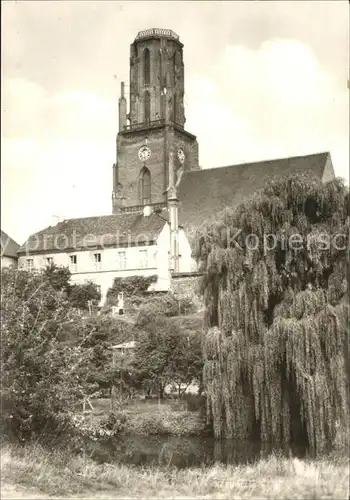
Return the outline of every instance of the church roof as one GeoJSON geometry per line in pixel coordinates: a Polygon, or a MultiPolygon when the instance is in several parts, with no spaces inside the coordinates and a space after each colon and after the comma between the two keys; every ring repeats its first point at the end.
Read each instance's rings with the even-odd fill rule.
{"type": "Polygon", "coordinates": [[[21,246],[10,237],[2,230],[1,231],[1,256],[4,257],[8,257],[17,258],[17,251],[19,248],[21,246]]]}
{"type": "Polygon", "coordinates": [[[187,229],[196,227],[206,220],[210,220],[219,212],[228,206],[235,206],[254,193],[263,188],[269,178],[282,177],[292,173],[309,172],[319,178],[323,176],[327,161],[331,163],[330,154],[325,152],[311,155],[271,160],[216,168],[186,172],[183,175],[178,189],[179,207],[179,220],[187,229]]]}
{"type": "Polygon", "coordinates": [[[114,247],[141,246],[154,243],[167,221],[160,214],[154,213],[147,217],[142,214],[131,214],[111,215],[69,219],[61,222],[54,226],[50,226],[41,231],[30,236],[25,244],[20,247],[19,254],[27,252],[37,253],[44,252],[71,251],[77,251],[87,249],[91,250],[95,248],[114,247]]]}

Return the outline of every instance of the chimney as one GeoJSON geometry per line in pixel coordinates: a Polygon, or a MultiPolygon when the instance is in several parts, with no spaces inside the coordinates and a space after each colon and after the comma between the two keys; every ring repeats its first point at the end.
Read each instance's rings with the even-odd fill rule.
{"type": "Polygon", "coordinates": [[[125,86],[124,82],[121,82],[121,95],[119,99],[119,131],[123,131],[126,125],[127,117],[127,102],[125,96],[125,92],[124,90],[125,86]]]}

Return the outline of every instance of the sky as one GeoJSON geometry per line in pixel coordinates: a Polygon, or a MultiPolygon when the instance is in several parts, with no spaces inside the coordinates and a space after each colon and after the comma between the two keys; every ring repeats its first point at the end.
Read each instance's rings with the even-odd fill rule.
{"type": "Polygon", "coordinates": [[[199,145],[199,161],[202,169],[289,156],[330,151],[336,175],[349,181],[349,9],[348,1],[268,1],[196,2],[158,1],[154,2],[82,1],[6,1],[2,1],[2,69],[1,228],[21,244],[29,235],[50,225],[54,216],[67,218],[111,214],[112,166],[116,159],[115,145],[118,126],[117,112],[120,82],[129,80],[129,47],[139,31],[154,27],[175,30],[184,45],[186,129],[198,137],[199,145]]]}

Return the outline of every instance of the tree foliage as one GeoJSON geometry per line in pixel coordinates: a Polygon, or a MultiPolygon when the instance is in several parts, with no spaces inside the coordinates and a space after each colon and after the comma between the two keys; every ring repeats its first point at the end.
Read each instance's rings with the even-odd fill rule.
{"type": "Polygon", "coordinates": [[[175,317],[184,314],[190,314],[194,312],[197,307],[190,296],[180,296],[177,294],[170,292],[166,293],[157,293],[146,297],[140,302],[139,307],[140,308],[137,321],[140,321],[140,317],[144,314],[148,315],[153,314],[157,316],[175,317]]]}
{"type": "Polygon", "coordinates": [[[81,284],[71,284],[71,274],[69,268],[53,264],[46,267],[42,272],[44,277],[51,285],[54,290],[64,292],[69,300],[71,306],[83,310],[88,310],[88,305],[90,301],[95,307],[101,299],[101,294],[96,284],[91,281],[81,284]]]}
{"type": "Polygon", "coordinates": [[[101,299],[101,294],[95,283],[89,281],[81,284],[75,284],[71,285],[69,289],[68,298],[70,302],[72,307],[78,308],[82,310],[88,310],[90,301],[91,306],[97,306],[101,299]]]}
{"type": "Polygon", "coordinates": [[[13,269],[1,269],[1,326],[2,330],[1,341],[1,386],[2,426],[6,434],[22,441],[34,436],[51,435],[62,430],[67,416],[73,404],[78,401],[86,390],[84,379],[79,376],[79,366],[84,363],[81,350],[77,347],[68,347],[59,341],[60,334],[67,325],[73,325],[78,330],[82,328],[82,319],[75,309],[71,307],[65,293],[54,288],[44,273],[30,273],[13,269]]]}
{"type": "Polygon", "coordinates": [[[138,378],[142,380],[143,387],[148,391],[156,390],[159,396],[163,397],[165,387],[169,384],[177,384],[179,396],[184,391],[183,386],[188,386],[195,378],[198,382],[201,378],[202,366],[201,339],[199,331],[195,333],[184,330],[180,330],[174,322],[163,316],[149,315],[143,315],[139,327],[143,329],[138,338],[134,359],[134,367],[138,374],[138,378]]]}
{"type": "Polygon", "coordinates": [[[70,285],[71,273],[68,267],[60,266],[55,265],[57,264],[52,264],[43,269],[43,274],[54,290],[59,291],[63,291],[68,294],[69,293],[70,285]]]}
{"type": "Polygon", "coordinates": [[[124,361],[113,368],[111,344],[123,342],[136,334],[134,326],[118,318],[101,315],[82,316],[70,294],[71,288],[69,281],[70,273],[64,268],[50,268],[33,273],[22,270],[4,268],[1,273],[1,324],[2,328],[1,345],[1,384],[2,388],[1,401],[2,412],[1,419],[2,432],[7,436],[24,442],[34,437],[46,440],[65,435],[73,430],[72,412],[81,406],[84,399],[98,393],[104,389],[110,390],[113,384],[119,384],[121,372],[125,387],[129,391],[139,384],[138,373],[134,374],[124,361]]]}
{"type": "Polygon", "coordinates": [[[106,390],[110,391],[113,384],[120,386],[121,374],[122,376],[124,392],[131,394],[132,389],[138,386],[138,375],[126,360],[115,355],[115,367],[112,366],[112,360],[113,356],[111,346],[117,344],[132,340],[138,335],[138,330],[134,325],[126,322],[117,317],[99,315],[86,318],[84,322],[84,326],[75,342],[81,346],[82,350],[86,350],[84,371],[86,372],[86,379],[87,383],[91,384],[90,390],[93,394],[97,389],[101,391],[106,390]]]}
{"type": "Polygon", "coordinates": [[[145,295],[149,288],[151,284],[157,281],[157,275],[146,276],[142,276],[134,275],[136,276],[120,277],[115,278],[112,286],[107,293],[107,297],[108,303],[113,305],[117,303],[118,296],[122,291],[125,297],[141,296],[145,295]]]}
{"type": "Polygon", "coordinates": [[[345,425],[349,416],[349,313],[347,279],[349,275],[349,193],[340,180],[336,180],[326,184],[305,174],[271,181],[264,190],[236,208],[225,210],[214,223],[204,225],[196,236],[196,255],[204,273],[203,288],[206,309],[205,318],[206,332],[203,344],[205,365],[203,373],[208,404],[208,415],[212,420],[216,436],[244,438],[259,435],[262,440],[271,440],[277,443],[288,443],[304,436],[311,450],[320,451],[333,442],[337,424],[345,425]]]}

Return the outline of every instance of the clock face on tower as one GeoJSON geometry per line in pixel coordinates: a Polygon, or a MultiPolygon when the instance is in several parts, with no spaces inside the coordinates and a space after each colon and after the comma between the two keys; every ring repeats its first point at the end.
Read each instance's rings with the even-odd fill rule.
{"type": "Polygon", "coordinates": [[[181,164],[183,164],[185,159],[185,155],[183,150],[181,149],[179,149],[177,153],[178,158],[181,164]]]}
{"type": "Polygon", "coordinates": [[[139,149],[138,154],[138,156],[141,161],[146,161],[150,158],[151,154],[151,149],[147,146],[143,146],[139,149]]]}

